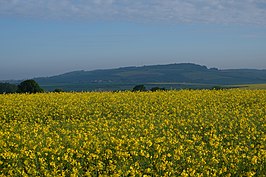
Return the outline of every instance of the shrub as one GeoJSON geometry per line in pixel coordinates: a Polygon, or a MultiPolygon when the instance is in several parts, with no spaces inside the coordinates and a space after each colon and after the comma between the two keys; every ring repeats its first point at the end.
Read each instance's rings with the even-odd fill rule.
{"type": "Polygon", "coordinates": [[[22,82],[18,85],[18,89],[17,92],[20,93],[33,93],[44,92],[44,90],[40,87],[36,81],[32,80],[26,80],[22,82]]]}

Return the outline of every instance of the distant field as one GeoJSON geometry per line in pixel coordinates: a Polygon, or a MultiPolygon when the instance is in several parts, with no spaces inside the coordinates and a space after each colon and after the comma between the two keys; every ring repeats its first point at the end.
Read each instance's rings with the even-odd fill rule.
{"type": "Polygon", "coordinates": [[[229,90],[193,90],[146,92],[99,92],[65,93],[19,94],[10,94],[0,95],[0,176],[115,176],[193,176],[197,177],[214,176],[234,176],[261,177],[266,174],[266,134],[265,130],[266,124],[266,90],[249,90],[231,89],[229,90]]]}
{"type": "Polygon", "coordinates": [[[62,89],[66,91],[104,91],[125,90],[132,90],[134,86],[141,84],[145,85],[146,89],[150,89],[153,87],[161,87],[165,88],[169,90],[177,89],[201,89],[205,88],[207,89],[217,85],[213,84],[209,84],[193,83],[187,83],[169,82],[165,82],[155,83],[157,82],[151,83],[114,83],[110,82],[112,83],[95,83],[67,84],[60,84],[60,83],[52,85],[41,85],[41,87],[48,91],[52,91],[58,88],[62,89]]]}
{"type": "Polygon", "coordinates": [[[134,86],[141,84],[144,84],[147,89],[151,89],[153,87],[161,87],[165,88],[169,90],[190,89],[209,89],[214,87],[217,86],[225,88],[231,88],[252,89],[266,89],[266,84],[256,84],[234,85],[224,85],[196,83],[176,82],[160,82],[138,83],[115,83],[109,82],[111,83],[89,83],[65,84],[57,83],[53,85],[41,85],[41,87],[45,89],[47,91],[52,91],[59,88],[64,90],[65,91],[105,91],[126,90],[132,90],[134,86]]]}
{"type": "Polygon", "coordinates": [[[217,86],[219,86],[223,88],[233,88],[248,89],[252,90],[261,89],[266,89],[266,84],[250,84],[232,85],[223,85],[211,84],[193,83],[165,83],[161,82],[163,83],[148,83],[151,84],[156,85],[167,86],[169,87],[170,85],[174,87],[173,88],[177,87],[184,88],[200,88],[198,89],[205,88],[211,88],[217,86]]]}
{"type": "Polygon", "coordinates": [[[247,84],[243,85],[233,85],[240,88],[241,89],[248,89],[252,90],[259,89],[266,89],[266,84],[247,84]]]}

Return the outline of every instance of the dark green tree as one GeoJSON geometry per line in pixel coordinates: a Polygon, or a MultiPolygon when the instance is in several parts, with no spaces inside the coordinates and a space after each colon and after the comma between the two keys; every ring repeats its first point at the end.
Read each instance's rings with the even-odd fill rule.
{"type": "Polygon", "coordinates": [[[59,88],[57,88],[52,92],[58,92],[56,93],[64,92],[64,90],[59,88]]]}
{"type": "Polygon", "coordinates": [[[36,81],[32,80],[26,80],[22,82],[18,85],[18,89],[17,92],[20,93],[40,93],[45,91],[39,86],[39,85],[36,81]]]}
{"type": "Polygon", "coordinates": [[[158,91],[165,91],[167,89],[158,87],[154,87],[149,90],[153,92],[158,91]]]}
{"type": "Polygon", "coordinates": [[[146,89],[144,85],[136,85],[133,89],[132,91],[134,92],[139,91],[146,91],[146,89]]]}
{"type": "Polygon", "coordinates": [[[0,94],[7,93],[15,93],[17,89],[17,85],[8,83],[0,83],[0,94]]]}

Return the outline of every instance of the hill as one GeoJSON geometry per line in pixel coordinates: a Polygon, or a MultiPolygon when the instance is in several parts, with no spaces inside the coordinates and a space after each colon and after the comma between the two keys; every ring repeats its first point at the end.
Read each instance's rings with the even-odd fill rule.
{"type": "MultiPolygon", "coordinates": [[[[138,84],[144,84],[148,89],[152,87],[161,87],[177,89],[184,88],[210,88],[214,86],[221,86],[230,87],[234,85],[259,84],[266,83],[266,70],[248,69],[226,69],[208,68],[204,66],[191,63],[181,63],[177,64],[155,65],[137,67],[135,66],[110,69],[87,71],[75,71],[51,77],[46,77],[34,78],[34,80],[38,82],[41,87],[49,91],[59,88],[68,91],[79,91],[102,90],[124,90],[131,89],[138,84]]],[[[17,84],[22,81],[4,81],[7,82],[17,84]]]]}
{"type": "Polygon", "coordinates": [[[232,69],[220,70],[216,68],[208,68],[204,66],[191,63],[182,63],[178,64],[156,65],[136,67],[126,67],[111,69],[87,71],[76,71],[50,77],[34,78],[43,88],[50,90],[56,88],[62,88],[66,90],[73,90],[77,91],[86,90],[108,90],[129,89],[136,84],[146,84],[151,87],[154,86],[161,85],[173,88],[188,87],[188,86],[199,87],[205,87],[213,85],[225,85],[248,84],[253,84],[266,83],[266,70],[246,69],[232,69]]]}

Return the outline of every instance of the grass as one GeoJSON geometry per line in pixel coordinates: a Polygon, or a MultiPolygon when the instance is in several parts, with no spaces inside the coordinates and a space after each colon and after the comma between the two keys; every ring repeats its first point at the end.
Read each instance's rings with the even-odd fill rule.
{"type": "Polygon", "coordinates": [[[266,84],[244,84],[242,85],[234,85],[235,87],[239,87],[241,89],[245,89],[254,90],[259,89],[263,90],[266,89],[266,84]]]}

